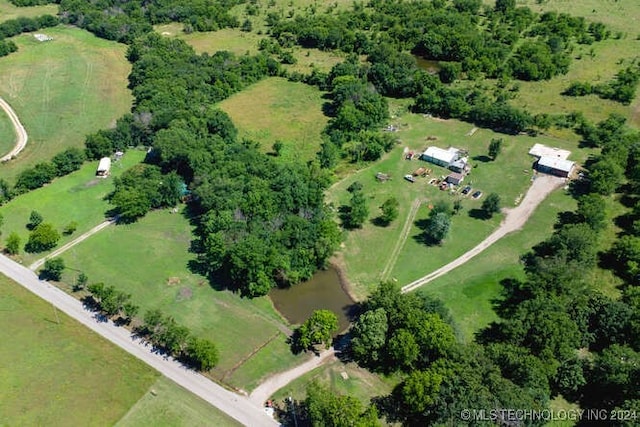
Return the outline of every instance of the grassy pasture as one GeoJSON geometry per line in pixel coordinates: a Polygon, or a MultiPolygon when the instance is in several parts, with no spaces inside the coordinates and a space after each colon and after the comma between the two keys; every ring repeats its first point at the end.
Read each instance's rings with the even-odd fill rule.
{"type": "MultiPolygon", "coordinates": [[[[62,235],[59,246],[77,237],[103,221],[106,213],[112,206],[104,199],[113,189],[113,177],[143,160],[146,152],[137,150],[129,150],[120,161],[112,164],[111,178],[101,179],[95,177],[97,162],[88,162],[78,171],[64,177],[58,178],[46,186],[19,196],[0,208],[0,212],[4,218],[2,247],[5,239],[12,232],[19,233],[23,247],[28,238],[29,232],[26,227],[31,211],[36,210],[43,216],[45,222],[50,222],[62,233],[63,228],[72,221],[76,221],[78,225],[77,231],[69,236],[62,235]]],[[[46,253],[30,254],[22,252],[19,258],[26,265],[46,255],[46,253]]]]}
{"type": "Polygon", "coordinates": [[[68,147],[82,147],[87,134],[112,125],[118,117],[129,111],[132,100],[127,88],[127,76],[130,71],[130,65],[124,57],[126,49],[124,45],[98,38],[86,31],[71,27],[60,26],[43,31],[55,39],[49,42],[39,42],[30,34],[23,34],[13,38],[19,48],[17,52],[0,59],[0,96],[10,103],[29,134],[29,141],[25,149],[15,161],[0,165],[0,177],[11,180],[23,169],[41,161],[48,160],[57,153],[68,147]]]}
{"type": "Polygon", "coordinates": [[[0,330],[0,338],[4,344],[0,350],[0,411],[3,425],[50,425],[83,426],[111,425],[121,418],[140,398],[158,377],[157,373],[142,362],[108,342],[59,311],[55,313],[52,306],[3,276],[0,276],[0,324],[4,325],[0,330]]]}
{"type": "Polygon", "coordinates": [[[211,288],[206,279],[189,271],[188,264],[194,257],[189,251],[191,239],[191,224],[180,214],[172,214],[167,210],[152,212],[136,223],[107,228],[69,250],[62,256],[68,268],[63,278],[64,283],[72,284],[80,270],[88,275],[90,283],[103,282],[132,294],[132,300],[141,307],[141,316],[146,310],[157,308],[174,317],[177,322],[188,327],[197,335],[212,339],[218,345],[221,355],[220,363],[212,372],[212,377],[244,390],[255,384],[263,376],[285,369],[297,360],[290,352],[281,331],[286,326],[267,298],[243,299],[228,291],[217,291],[211,288]],[[236,372],[239,362],[247,360],[251,363],[262,363],[259,370],[236,372]],[[268,358],[268,362],[258,362],[263,357],[268,358]]]}
{"type": "Polygon", "coordinates": [[[164,377],[160,377],[141,398],[114,426],[119,427],[133,427],[146,426],[169,427],[208,426],[218,426],[223,427],[240,426],[237,422],[215,408],[205,401],[201,399],[164,377]]]}
{"type": "Polygon", "coordinates": [[[194,48],[197,53],[201,54],[206,52],[211,55],[218,51],[230,51],[237,55],[242,55],[246,53],[255,54],[258,52],[258,44],[261,39],[266,37],[258,35],[254,32],[243,32],[238,29],[225,28],[214,32],[194,32],[189,34],[183,33],[183,24],[179,23],[172,23],[170,24],[156,25],[154,28],[156,32],[168,37],[176,37],[182,39],[194,48]]]}
{"type": "Polygon", "coordinates": [[[16,136],[14,128],[7,114],[3,110],[0,113],[0,156],[1,156],[7,153],[12,149],[15,144],[16,140],[16,136]]]}
{"type": "Polygon", "coordinates": [[[346,188],[356,180],[361,182],[369,199],[370,220],[380,215],[379,206],[391,195],[400,201],[400,214],[398,219],[388,227],[379,227],[370,222],[361,229],[348,233],[341,255],[342,263],[358,297],[364,297],[379,280],[382,271],[398,239],[413,202],[418,199],[425,201],[417,212],[416,220],[420,221],[428,217],[430,204],[442,199],[452,202],[460,196],[464,207],[461,213],[453,217],[451,232],[442,245],[428,247],[419,240],[420,229],[414,223],[389,277],[395,278],[403,285],[447,263],[477,244],[497,226],[501,219],[499,215],[488,221],[470,217],[474,209],[479,209],[484,197],[491,192],[497,192],[501,197],[503,207],[514,206],[517,199],[525,193],[530,183],[532,158],[526,153],[535,142],[572,150],[571,159],[582,162],[589,152],[576,149],[576,144],[546,137],[510,136],[497,134],[485,129],[479,129],[471,136],[467,136],[473,125],[452,120],[444,121],[396,111],[394,122],[400,127],[397,136],[401,142],[385,159],[363,169],[334,185],[328,195],[328,201],[333,202],[336,207],[348,203],[349,197],[346,188]],[[451,146],[469,149],[471,165],[477,165],[463,183],[484,192],[483,198],[477,200],[441,191],[427,183],[432,178],[438,178],[448,173],[445,169],[419,160],[405,161],[402,148],[406,147],[420,153],[430,144],[444,148],[451,146]],[[497,137],[504,138],[503,150],[496,161],[488,162],[484,160],[490,140],[497,137]],[[420,167],[432,168],[433,172],[428,179],[420,177],[412,184],[401,178],[420,167]],[[375,175],[378,171],[392,175],[392,180],[382,183],[376,182],[375,175]],[[437,139],[429,141],[428,137],[437,139]]]}
{"type": "Polygon", "coordinates": [[[20,17],[34,17],[47,14],[52,15],[56,15],[58,10],[58,6],[54,4],[45,5],[29,7],[18,7],[12,4],[7,0],[0,0],[0,22],[1,22],[20,17]]]}
{"type": "Polygon", "coordinates": [[[259,142],[264,152],[271,152],[273,143],[279,139],[285,144],[281,156],[284,161],[306,161],[312,159],[319,149],[321,141],[320,135],[327,122],[327,117],[322,113],[323,95],[319,90],[302,83],[290,82],[282,78],[268,78],[221,102],[220,106],[230,117],[239,130],[239,136],[259,142]]]}

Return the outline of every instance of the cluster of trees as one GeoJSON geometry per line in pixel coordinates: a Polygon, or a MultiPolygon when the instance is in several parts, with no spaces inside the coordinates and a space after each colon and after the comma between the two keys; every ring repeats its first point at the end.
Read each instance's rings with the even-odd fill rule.
{"type": "Polygon", "coordinates": [[[13,189],[9,189],[5,181],[3,185],[7,187],[7,191],[2,191],[5,201],[16,195],[22,194],[28,191],[41,187],[50,182],[55,178],[63,176],[79,169],[82,165],[86,158],[84,152],[77,148],[71,147],[55,155],[52,160],[38,163],[32,167],[24,170],[17,176],[13,189]]]}
{"type": "Polygon", "coordinates": [[[293,351],[296,353],[300,351],[315,350],[317,346],[328,348],[330,347],[334,335],[338,330],[338,320],[336,315],[330,310],[315,310],[312,314],[294,333],[291,341],[293,351]]]}
{"type": "Polygon", "coordinates": [[[6,39],[25,32],[32,32],[44,28],[56,26],[60,22],[58,18],[51,15],[43,15],[35,18],[21,17],[0,22],[0,57],[5,56],[13,52],[17,51],[17,45],[12,41],[6,39]]]}
{"type": "Polygon", "coordinates": [[[238,57],[227,52],[199,56],[183,41],[149,34],[131,43],[127,56],[133,64],[129,82],[136,101],[133,112],[119,120],[115,129],[87,137],[87,152],[92,157],[98,157],[108,150],[140,143],[154,147],[147,161],[153,164],[137,167],[116,181],[116,189],[111,199],[121,214],[133,220],[152,207],[168,205],[175,200],[178,177],[188,186],[192,196],[191,207],[195,218],[200,269],[246,296],[265,295],[273,286],[294,284],[309,277],[326,262],[339,243],[340,234],[331,212],[323,203],[323,191],[329,184],[328,174],[315,162],[306,165],[282,163],[260,152],[256,143],[237,139],[237,131],[227,115],[211,105],[263,77],[279,74],[279,64],[265,54],[238,57]]]}
{"type": "Polygon", "coordinates": [[[346,189],[351,195],[349,206],[341,206],[341,213],[343,226],[348,229],[353,229],[360,228],[363,226],[369,215],[369,209],[363,190],[362,184],[358,181],[355,181],[346,189]]]}
{"type": "Polygon", "coordinates": [[[118,290],[113,285],[106,285],[102,282],[90,284],[87,288],[91,295],[89,304],[95,307],[109,318],[114,317],[118,317],[122,323],[129,323],[138,312],[140,307],[131,302],[131,295],[118,290]]]}
{"type": "Polygon", "coordinates": [[[610,99],[621,103],[625,105],[629,105],[635,97],[637,87],[640,80],[640,66],[634,64],[618,72],[612,81],[601,84],[592,84],[588,82],[572,82],[568,88],[563,93],[563,95],[572,96],[583,96],[595,94],[604,99],[610,99]]]}
{"type": "Polygon", "coordinates": [[[130,1],[125,3],[115,0],[105,0],[98,2],[87,2],[80,0],[61,0],[59,9],[63,22],[73,24],[92,32],[100,37],[125,43],[130,43],[137,38],[153,30],[152,25],[173,22],[184,22],[186,31],[212,31],[227,27],[239,27],[239,20],[228,11],[241,1],[229,0],[217,2],[212,2],[204,0],[168,1],[145,2],[141,0],[130,1]]]}
{"type": "Polygon", "coordinates": [[[219,357],[218,349],[213,342],[207,339],[196,337],[192,335],[189,329],[176,323],[172,317],[164,315],[160,310],[150,310],[145,313],[142,325],[135,330],[152,344],[156,347],[163,350],[174,357],[202,371],[207,371],[213,368],[218,363],[219,357]]]}

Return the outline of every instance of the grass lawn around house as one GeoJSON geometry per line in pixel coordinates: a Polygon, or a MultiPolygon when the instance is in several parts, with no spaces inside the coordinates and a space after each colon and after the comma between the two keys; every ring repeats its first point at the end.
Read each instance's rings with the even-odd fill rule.
{"type": "Polygon", "coordinates": [[[348,394],[360,400],[363,404],[368,405],[372,397],[388,395],[399,380],[398,378],[382,376],[372,373],[352,362],[346,363],[336,360],[317,368],[293,381],[275,393],[272,397],[276,403],[284,405],[284,399],[290,396],[295,400],[300,401],[306,399],[306,388],[313,380],[328,386],[337,394],[348,394]],[[342,374],[346,374],[346,379],[342,374]]]}
{"type": "Polygon", "coordinates": [[[195,335],[211,339],[218,346],[220,353],[220,363],[211,373],[212,379],[221,380],[234,387],[246,390],[264,376],[285,370],[296,362],[283,338],[271,341],[287,325],[274,309],[268,298],[245,299],[228,291],[213,290],[206,278],[190,273],[188,265],[196,256],[189,252],[192,236],[192,227],[181,213],[172,213],[168,210],[152,211],[136,223],[108,227],[67,251],[62,257],[68,267],[62,279],[69,287],[75,282],[79,271],[83,271],[89,277],[89,283],[102,282],[132,294],[132,301],[141,307],[139,318],[149,309],[159,309],[167,315],[173,316],[178,323],[188,327],[195,335]],[[239,374],[246,371],[241,369],[235,376],[229,374],[238,367],[238,362],[243,360],[247,363],[263,364],[259,371],[239,374]],[[268,344],[269,351],[253,352],[268,344]],[[270,354],[278,354],[276,359],[270,354]]]}
{"type": "Polygon", "coordinates": [[[328,120],[322,111],[322,106],[325,101],[322,97],[323,93],[315,88],[301,83],[290,82],[285,79],[276,77],[263,80],[221,102],[218,106],[229,115],[239,131],[239,138],[247,138],[259,143],[263,152],[272,152],[272,144],[279,140],[283,142],[284,146],[281,156],[283,161],[300,161],[305,162],[315,157],[321,143],[321,134],[328,120]]]}
{"type": "Polygon", "coordinates": [[[584,161],[589,154],[588,150],[578,149],[576,143],[545,137],[512,136],[495,133],[486,129],[478,129],[472,136],[468,135],[474,125],[453,120],[444,121],[409,113],[403,113],[392,105],[392,111],[396,110],[392,122],[400,128],[396,134],[401,144],[382,160],[370,165],[336,184],[329,190],[327,198],[336,208],[349,202],[350,195],[346,190],[351,183],[358,181],[363,184],[370,211],[369,221],[361,229],[348,232],[340,258],[357,297],[364,298],[378,282],[391,254],[415,200],[423,200],[406,240],[393,264],[390,277],[398,280],[399,285],[404,285],[446,264],[476,245],[497,227],[503,216],[497,215],[489,221],[472,217],[488,194],[495,192],[500,195],[503,207],[514,207],[518,199],[524,195],[530,184],[533,158],[527,154],[533,144],[538,143],[572,150],[571,160],[584,161]],[[484,193],[478,200],[440,190],[428,184],[429,180],[449,174],[447,170],[420,160],[404,160],[404,147],[419,154],[430,145],[446,148],[452,146],[468,150],[472,169],[461,187],[468,184],[484,193]],[[420,241],[421,230],[414,223],[428,218],[430,205],[440,200],[447,200],[452,204],[457,197],[462,200],[463,210],[452,218],[451,231],[441,246],[428,246],[420,241]],[[375,226],[372,220],[380,214],[379,206],[390,196],[396,197],[400,203],[398,219],[387,227],[375,226]],[[487,148],[492,137],[504,139],[502,152],[495,161],[486,161],[487,148]],[[402,177],[421,167],[432,169],[429,178],[418,177],[415,183],[406,182],[402,177]],[[374,178],[377,172],[391,174],[392,180],[380,183],[374,178]]]}
{"type": "Polygon", "coordinates": [[[0,338],[3,344],[0,348],[0,410],[3,425],[41,425],[96,426],[111,425],[121,418],[144,394],[160,375],[134,357],[110,343],[4,276],[0,275],[0,338]]]}
{"type": "Polygon", "coordinates": [[[58,5],[53,4],[25,7],[18,7],[12,4],[7,0],[0,0],[0,22],[2,22],[20,17],[35,17],[43,15],[57,15],[58,9],[58,5]]]}
{"type": "Polygon", "coordinates": [[[132,98],[127,86],[127,76],[131,68],[125,57],[126,46],[112,41],[103,40],[84,30],[63,25],[42,32],[54,38],[48,42],[38,42],[30,32],[11,38],[18,46],[18,51],[0,59],[0,95],[11,105],[23,124],[29,136],[28,144],[22,153],[13,161],[0,165],[0,177],[12,182],[20,171],[39,162],[51,159],[54,155],[68,147],[84,147],[85,135],[116,124],[115,120],[130,110],[132,98]]]}
{"type": "Polygon", "coordinates": [[[225,427],[240,426],[240,424],[205,401],[201,399],[165,377],[160,377],[141,398],[114,426],[119,427],[142,427],[146,426],[163,427],[173,427],[208,426],[225,427]]]}
{"type": "Polygon", "coordinates": [[[31,212],[35,210],[43,216],[45,222],[51,222],[62,235],[58,247],[75,238],[105,220],[107,211],[113,208],[105,198],[113,189],[113,178],[119,175],[125,170],[141,162],[145,156],[145,151],[131,149],[126,152],[121,160],[112,163],[111,176],[105,179],[95,177],[95,173],[98,162],[94,161],[85,163],[80,170],[66,176],[56,179],[51,183],[17,197],[6,204],[0,207],[0,212],[5,220],[2,226],[2,241],[0,246],[4,247],[6,238],[13,232],[18,233],[21,238],[21,254],[16,258],[27,265],[32,262],[45,256],[48,252],[34,254],[24,253],[24,245],[28,239],[29,231],[26,227],[31,212]],[[76,222],[78,226],[76,232],[67,236],[62,234],[64,227],[72,221],[76,222]]]}

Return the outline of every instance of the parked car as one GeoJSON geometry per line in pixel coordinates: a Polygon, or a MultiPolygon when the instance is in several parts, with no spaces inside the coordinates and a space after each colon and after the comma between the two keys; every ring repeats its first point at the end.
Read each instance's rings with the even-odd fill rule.
{"type": "Polygon", "coordinates": [[[470,190],[471,192],[472,187],[467,185],[467,187],[466,185],[462,191],[462,194],[465,195],[469,194],[470,190]]]}
{"type": "Polygon", "coordinates": [[[404,179],[412,183],[416,182],[415,181],[415,178],[410,174],[408,174],[404,176],[404,179]]]}
{"type": "Polygon", "coordinates": [[[472,194],[472,198],[477,199],[481,197],[483,193],[481,191],[477,191],[472,194]]]}

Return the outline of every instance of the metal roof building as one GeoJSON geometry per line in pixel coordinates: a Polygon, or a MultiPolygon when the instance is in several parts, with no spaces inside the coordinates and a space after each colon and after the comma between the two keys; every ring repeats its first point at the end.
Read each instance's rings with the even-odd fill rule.
{"type": "Polygon", "coordinates": [[[575,165],[575,162],[569,160],[552,157],[543,156],[538,160],[537,165],[537,169],[542,172],[552,174],[557,176],[566,177],[570,174],[573,169],[575,165]]]}
{"type": "Polygon", "coordinates": [[[448,149],[442,149],[438,147],[428,147],[421,156],[422,160],[424,160],[444,167],[448,167],[452,163],[459,158],[459,150],[452,147],[448,149]]]}

